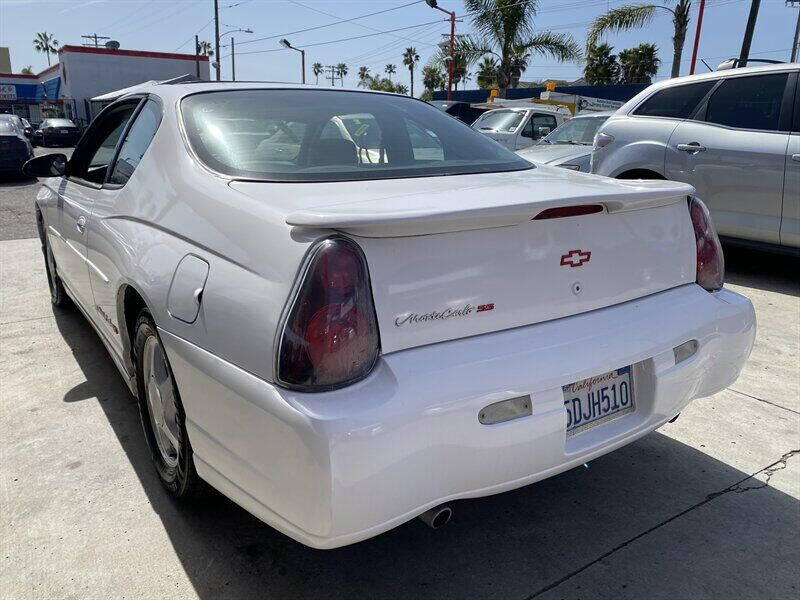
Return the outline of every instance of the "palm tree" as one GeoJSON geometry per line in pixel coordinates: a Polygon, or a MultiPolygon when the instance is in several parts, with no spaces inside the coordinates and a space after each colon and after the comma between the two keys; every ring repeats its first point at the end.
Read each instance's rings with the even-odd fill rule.
{"type": "Polygon", "coordinates": [[[656,74],[661,60],[657,57],[658,51],[656,44],[643,43],[636,47],[624,50],[619,53],[619,63],[621,75],[620,79],[622,83],[644,83],[649,85],[656,74]]]}
{"type": "Polygon", "coordinates": [[[338,63],[335,68],[336,70],[336,74],[341,80],[342,86],[343,88],[344,83],[343,81],[345,76],[348,74],[348,66],[344,63],[338,63]]]}
{"type": "Polygon", "coordinates": [[[38,52],[43,52],[47,55],[48,67],[51,63],[50,58],[50,53],[54,53],[58,52],[59,41],[55,39],[53,35],[46,32],[41,32],[36,34],[36,36],[33,41],[34,49],[38,52]]]}
{"type": "Polygon", "coordinates": [[[409,88],[403,84],[395,84],[394,87],[394,92],[398,94],[407,95],[409,92],[409,88]]]}
{"type": "Polygon", "coordinates": [[[689,14],[691,6],[691,0],[678,0],[674,9],[667,6],[651,4],[628,5],[613,9],[597,17],[590,28],[587,38],[587,48],[595,44],[602,35],[607,32],[623,31],[642,27],[650,23],[656,15],[656,9],[662,9],[668,11],[672,14],[674,27],[673,42],[673,57],[671,77],[679,76],[683,48],[689,22],[689,14]]]}
{"type": "Polygon", "coordinates": [[[537,55],[549,56],[563,62],[577,60],[580,56],[580,48],[570,34],[547,31],[534,31],[534,21],[539,4],[538,0],[464,0],[464,5],[472,20],[472,24],[477,33],[476,37],[466,36],[459,41],[459,50],[472,62],[487,54],[495,56],[499,62],[497,68],[497,82],[499,88],[505,89],[512,85],[515,71],[521,71],[514,63],[515,57],[537,55]]]}
{"type": "Polygon", "coordinates": [[[34,74],[32,70],[32,65],[28,65],[28,66],[22,68],[20,72],[22,74],[34,74]]]}
{"type": "Polygon", "coordinates": [[[390,82],[391,80],[391,76],[396,73],[396,66],[393,64],[387,64],[385,67],[384,71],[389,77],[390,82]]]}
{"type": "Polygon", "coordinates": [[[314,75],[316,79],[316,85],[318,85],[319,75],[323,73],[324,71],[324,67],[322,63],[316,62],[312,64],[312,72],[314,75]]]}
{"type": "Polygon", "coordinates": [[[368,66],[359,66],[358,77],[359,81],[358,86],[366,89],[369,88],[371,76],[370,74],[370,70],[368,66]]]}
{"type": "Polygon", "coordinates": [[[435,64],[427,64],[422,70],[423,82],[426,92],[430,92],[431,96],[434,90],[438,89],[442,89],[446,86],[446,81],[442,73],[435,64]]]}
{"type": "Polygon", "coordinates": [[[497,81],[497,72],[498,62],[496,58],[489,56],[485,56],[477,66],[477,83],[480,89],[489,89],[495,86],[497,81]]]}
{"type": "Polygon", "coordinates": [[[414,68],[416,64],[420,59],[419,55],[414,47],[408,47],[403,54],[403,64],[409,68],[410,76],[410,95],[414,96],[414,68]]]}
{"type": "Polygon", "coordinates": [[[214,52],[210,43],[206,41],[199,41],[197,44],[196,54],[203,56],[208,56],[210,57],[214,55],[214,52]]]}
{"type": "Polygon", "coordinates": [[[606,43],[602,43],[588,48],[586,55],[586,60],[584,68],[584,77],[588,85],[609,85],[617,83],[619,79],[620,70],[616,55],[612,54],[613,47],[606,43]]]}

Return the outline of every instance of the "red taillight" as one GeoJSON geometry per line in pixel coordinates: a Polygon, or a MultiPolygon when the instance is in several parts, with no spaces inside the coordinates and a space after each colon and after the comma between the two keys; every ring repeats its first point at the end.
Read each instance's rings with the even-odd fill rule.
{"type": "Polygon", "coordinates": [[[313,248],[307,260],[296,292],[282,328],[277,352],[276,373],[278,382],[287,387],[308,391],[317,391],[341,387],[365,377],[372,369],[377,359],[379,350],[378,330],[365,259],[360,249],[352,242],[344,238],[336,237],[322,241],[313,248]]]}
{"type": "Polygon", "coordinates": [[[691,197],[689,201],[689,209],[696,239],[696,280],[697,284],[709,291],[722,289],[724,278],[724,256],[720,242],[708,210],[704,203],[697,198],[691,197]]]}

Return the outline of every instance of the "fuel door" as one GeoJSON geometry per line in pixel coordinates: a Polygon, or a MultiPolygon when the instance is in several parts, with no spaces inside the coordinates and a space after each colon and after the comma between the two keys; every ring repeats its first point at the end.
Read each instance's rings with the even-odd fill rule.
{"type": "Polygon", "coordinates": [[[174,318],[187,323],[192,323],[197,319],[202,299],[202,295],[210,267],[207,262],[192,254],[185,256],[180,262],[173,276],[168,295],[168,312],[174,318]]]}

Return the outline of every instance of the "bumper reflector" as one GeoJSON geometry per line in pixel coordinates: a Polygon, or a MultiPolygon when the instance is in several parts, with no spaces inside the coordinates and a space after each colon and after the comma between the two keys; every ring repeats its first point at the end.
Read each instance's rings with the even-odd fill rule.
{"type": "Polygon", "coordinates": [[[677,346],[673,349],[676,365],[686,360],[695,354],[699,345],[697,340],[691,340],[677,346]]]}
{"type": "Polygon", "coordinates": [[[505,400],[488,405],[479,411],[478,419],[481,424],[495,424],[531,415],[532,413],[532,405],[530,396],[526,395],[505,400]]]}

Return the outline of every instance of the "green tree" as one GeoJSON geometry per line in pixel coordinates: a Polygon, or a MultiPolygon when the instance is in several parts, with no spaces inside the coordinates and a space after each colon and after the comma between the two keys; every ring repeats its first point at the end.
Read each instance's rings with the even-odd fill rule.
{"type": "Polygon", "coordinates": [[[588,85],[609,85],[617,83],[619,79],[620,69],[616,55],[612,54],[613,47],[605,43],[589,47],[587,50],[584,71],[584,77],[588,85]]]}
{"type": "Polygon", "coordinates": [[[515,72],[521,72],[519,63],[515,59],[527,60],[531,55],[540,55],[552,57],[561,62],[577,60],[581,55],[579,46],[569,33],[555,33],[547,30],[535,31],[534,22],[539,4],[538,0],[464,0],[464,5],[471,18],[476,35],[459,38],[459,51],[465,55],[470,63],[488,54],[498,58],[497,77],[498,88],[505,89],[513,84],[515,72]]]}
{"type": "Polygon", "coordinates": [[[357,85],[363,88],[369,88],[370,82],[372,78],[370,72],[369,66],[359,66],[358,77],[359,81],[357,85]]]}
{"type": "Polygon", "coordinates": [[[438,89],[441,90],[446,86],[446,80],[443,74],[435,64],[427,64],[422,70],[423,85],[426,91],[429,92],[431,97],[433,92],[438,89]]]}
{"type": "Polygon", "coordinates": [[[620,32],[643,27],[649,24],[654,19],[657,9],[662,9],[671,13],[674,27],[673,40],[673,59],[671,73],[671,77],[676,77],[680,75],[681,58],[689,22],[689,14],[691,6],[691,0],[678,0],[674,8],[655,4],[648,4],[628,5],[613,9],[597,17],[591,25],[587,38],[587,49],[596,44],[602,35],[608,32],[620,32]]]}
{"type": "Polygon", "coordinates": [[[397,83],[399,84],[394,84],[394,92],[398,94],[408,95],[409,93],[409,89],[406,85],[397,83]]]}
{"type": "Polygon", "coordinates": [[[648,84],[652,83],[652,78],[656,75],[661,60],[657,57],[658,49],[655,44],[643,43],[638,46],[621,51],[618,56],[621,76],[620,77],[620,83],[643,83],[648,84]]]}
{"type": "Polygon", "coordinates": [[[408,47],[403,54],[403,62],[404,66],[408,67],[410,74],[410,95],[414,96],[414,68],[416,64],[420,59],[419,55],[414,47],[408,47]]]}
{"type": "Polygon", "coordinates": [[[324,67],[322,63],[316,62],[312,64],[312,72],[314,75],[316,79],[316,84],[318,85],[319,78],[320,77],[318,76],[324,72],[324,67]]]}
{"type": "Polygon", "coordinates": [[[385,67],[384,71],[388,76],[388,77],[391,82],[391,76],[396,73],[396,65],[392,64],[387,64],[385,67]]]}
{"type": "Polygon", "coordinates": [[[348,66],[344,63],[338,63],[335,68],[336,74],[341,80],[342,88],[344,85],[344,78],[348,73],[348,66]]]}
{"type": "Polygon", "coordinates": [[[32,70],[32,65],[29,65],[21,69],[21,74],[34,74],[32,70]]]}
{"type": "Polygon", "coordinates": [[[49,34],[46,32],[38,32],[32,43],[35,50],[41,53],[46,53],[48,64],[49,67],[51,65],[50,56],[51,53],[57,53],[59,48],[59,41],[55,38],[53,34],[49,34]]]}
{"type": "Polygon", "coordinates": [[[196,54],[203,56],[208,56],[210,57],[214,55],[211,44],[207,41],[198,41],[196,49],[196,54]]]}
{"type": "Polygon", "coordinates": [[[481,89],[489,89],[494,88],[497,84],[497,72],[498,62],[496,58],[488,56],[485,56],[477,66],[477,75],[476,75],[478,87],[481,89]]]}

